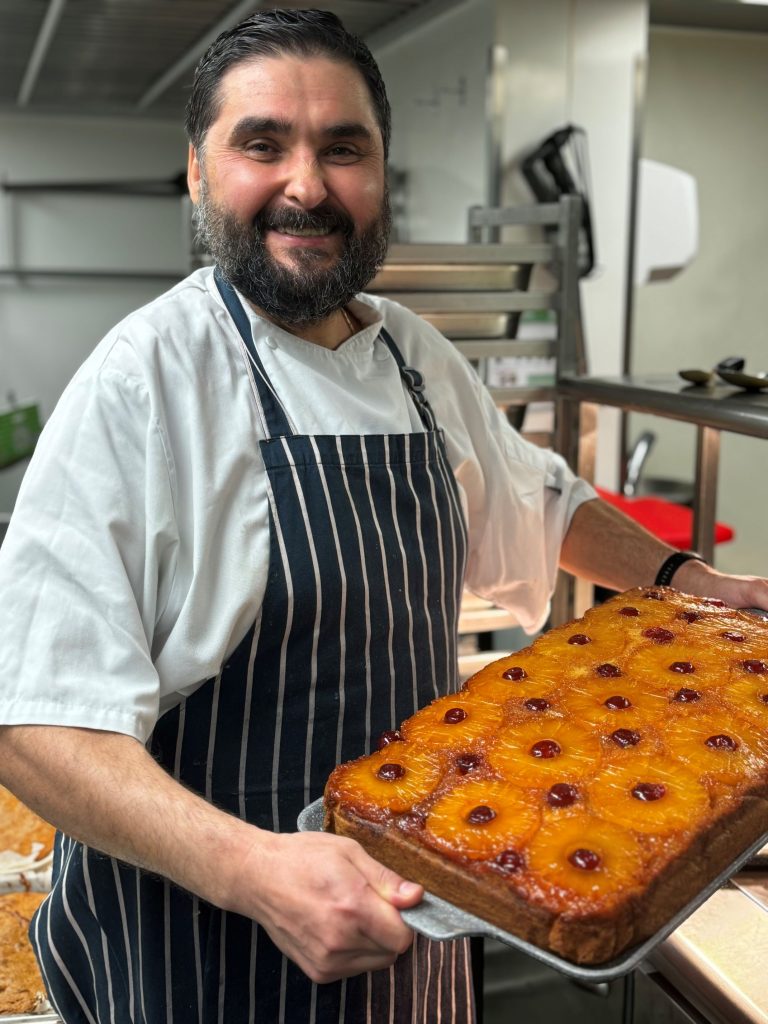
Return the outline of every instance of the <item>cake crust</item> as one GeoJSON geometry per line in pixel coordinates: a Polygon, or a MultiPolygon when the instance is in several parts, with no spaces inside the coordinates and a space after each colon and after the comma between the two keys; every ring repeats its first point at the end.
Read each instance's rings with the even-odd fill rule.
{"type": "Polygon", "coordinates": [[[550,631],[523,652],[487,665],[455,697],[441,698],[409,719],[380,751],[334,770],[325,792],[325,829],[356,840],[376,859],[453,904],[502,929],[576,964],[597,965],[609,961],[655,934],[768,831],[768,625],[751,615],[665,588],[647,588],[621,594],[579,620],[550,631]],[[428,762],[430,771],[421,773],[410,749],[418,739],[418,763],[428,762]],[[505,807],[505,785],[521,806],[505,807]],[[478,795],[485,784],[490,795],[485,803],[478,795]],[[519,810],[527,801],[534,819],[519,810]],[[502,710],[489,715],[485,703],[502,710]]]}
{"type": "Polygon", "coordinates": [[[30,921],[45,896],[37,893],[20,892],[0,896],[0,1015],[38,1013],[46,1001],[44,985],[27,933],[30,921]]]}

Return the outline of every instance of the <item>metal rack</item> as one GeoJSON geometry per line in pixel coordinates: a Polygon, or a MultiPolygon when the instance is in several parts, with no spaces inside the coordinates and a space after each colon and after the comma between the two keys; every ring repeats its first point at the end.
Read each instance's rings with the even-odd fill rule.
{"type": "Polygon", "coordinates": [[[675,376],[626,376],[616,378],[580,377],[564,373],[558,381],[557,448],[573,464],[579,457],[581,439],[578,418],[581,404],[587,402],[615,407],[628,411],[648,413],[693,424],[696,429],[696,458],[694,493],[693,542],[695,548],[710,562],[713,555],[720,435],[724,431],[760,438],[768,438],[768,392],[747,392],[727,385],[718,385],[714,388],[685,385],[675,376]]]}
{"type": "MultiPolygon", "coordinates": [[[[577,196],[564,196],[556,203],[510,208],[475,207],[469,210],[467,243],[392,244],[384,267],[366,290],[395,300],[423,317],[445,335],[476,366],[493,357],[536,356],[554,357],[555,373],[551,386],[489,387],[495,403],[508,411],[537,402],[556,402],[556,378],[568,374],[584,374],[586,367],[579,292],[578,250],[583,201],[577,196]],[[525,340],[517,337],[521,314],[527,311],[554,311],[557,327],[555,339],[525,340]],[[509,229],[545,236],[543,240],[497,241],[509,229]],[[532,282],[537,285],[536,268],[545,268],[552,286],[529,288],[532,282]]],[[[518,625],[512,614],[465,598],[459,626],[460,635],[484,634],[518,625]]],[[[460,659],[460,672],[464,678],[489,660],[483,650],[460,659]]],[[[529,438],[544,445],[554,444],[554,434],[536,434],[529,438]]]]}

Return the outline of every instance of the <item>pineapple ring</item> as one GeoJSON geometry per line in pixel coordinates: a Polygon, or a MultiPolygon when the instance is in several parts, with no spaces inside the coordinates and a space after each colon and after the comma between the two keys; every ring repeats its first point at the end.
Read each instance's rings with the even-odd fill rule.
{"type": "Polygon", "coordinates": [[[597,687],[575,687],[563,695],[561,705],[578,720],[610,729],[621,728],[632,728],[661,717],[667,709],[668,700],[659,694],[641,690],[636,684],[620,678],[611,683],[602,683],[597,687]],[[608,707],[605,702],[615,696],[622,696],[630,701],[630,707],[608,707]]]}
{"type": "Polygon", "coordinates": [[[763,731],[768,731],[768,679],[755,676],[751,678],[745,677],[723,688],[718,692],[724,702],[738,714],[743,714],[749,717],[753,725],[763,731]]]}
{"type": "Polygon", "coordinates": [[[402,723],[400,731],[405,741],[416,744],[427,744],[437,749],[452,750],[467,749],[496,730],[502,720],[503,712],[502,706],[472,699],[467,693],[458,693],[439,698],[402,723]]]}
{"type": "Polygon", "coordinates": [[[637,839],[627,830],[613,823],[582,813],[581,815],[549,820],[536,834],[527,849],[527,868],[551,886],[569,890],[582,897],[597,897],[618,892],[625,893],[639,886],[643,862],[643,854],[637,839]],[[579,859],[579,854],[584,851],[597,855],[597,865],[591,869],[577,866],[570,858],[579,859]]]}
{"type": "Polygon", "coordinates": [[[442,762],[437,753],[417,748],[405,742],[397,742],[388,745],[383,749],[337,767],[330,777],[327,788],[327,799],[340,801],[348,804],[361,813],[386,810],[396,813],[403,813],[432,793],[442,777],[442,762]],[[384,766],[400,766],[403,770],[402,775],[385,771],[391,778],[382,777],[379,773],[384,766]]]}
{"type": "Polygon", "coordinates": [[[535,720],[512,725],[499,732],[497,741],[485,754],[493,770],[512,783],[543,788],[566,777],[577,779],[586,777],[596,771],[601,762],[601,745],[599,735],[581,725],[561,719],[550,718],[546,720],[535,720]],[[535,756],[534,748],[547,754],[551,751],[555,756],[535,756]],[[554,743],[557,748],[547,747],[554,743]]]}
{"type": "Polygon", "coordinates": [[[652,642],[635,652],[626,663],[627,682],[641,681],[645,689],[670,695],[683,686],[703,690],[722,685],[724,681],[723,665],[709,653],[694,652],[679,638],[670,644],[656,644],[652,642]],[[687,664],[693,667],[693,672],[677,671],[670,666],[687,664]]]}
{"type": "Polygon", "coordinates": [[[588,788],[589,799],[605,819],[638,832],[662,835],[674,831],[685,831],[706,815],[710,806],[708,790],[695,774],[681,764],[660,765],[652,757],[644,757],[609,766],[591,781],[588,788]],[[643,799],[633,794],[636,786],[644,787],[639,791],[651,799],[643,799]],[[661,795],[654,798],[656,786],[664,787],[661,795]]]}
{"type": "Polygon", "coordinates": [[[668,753],[674,758],[686,762],[691,770],[702,776],[732,785],[743,783],[745,778],[759,775],[764,769],[765,760],[768,756],[768,738],[752,727],[743,719],[724,714],[691,714],[679,714],[665,724],[663,740],[668,753]],[[728,737],[735,745],[735,749],[728,743],[707,744],[707,740],[723,736],[728,737]]]}
{"type": "Polygon", "coordinates": [[[436,801],[427,817],[423,834],[436,848],[465,856],[471,859],[488,859],[507,849],[520,847],[537,828],[540,818],[538,809],[532,804],[525,791],[506,782],[491,780],[472,780],[459,785],[436,801]],[[478,815],[489,819],[473,823],[469,818],[472,812],[481,808],[489,808],[493,815],[478,815]]]}
{"type": "Polygon", "coordinates": [[[524,699],[535,696],[547,697],[559,689],[562,683],[562,674],[556,665],[526,650],[498,660],[489,665],[467,681],[466,690],[475,699],[492,703],[501,704],[513,698],[520,698],[524,699]],[[514,669],[521,669],[523,673],[522,678],[515,678],[514,669]],[[513,677],[504,677],[505,672],[513,673],[513,677]]]}

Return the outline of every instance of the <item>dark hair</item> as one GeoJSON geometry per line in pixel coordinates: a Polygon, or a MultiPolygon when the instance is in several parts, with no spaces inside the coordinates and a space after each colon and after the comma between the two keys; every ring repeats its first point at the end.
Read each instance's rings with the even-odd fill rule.
{"type": "Polygon", "coordinates": [[[278,57],[284,54],[309,57],[321,55],[354,65],[362,76],[369,91],[382,137],[385,159],[388,155],[391,130],[391,111],[381,73],[370,51],[363,41],[346,30],[337,16],[330,12],[318,10],[275,10],[257,12],[233,28],[219,35],[200,60],[195,70],[185,116],[185,129],[190,142],[199,151],[208,129],[217,116],[220,106],[219,84],[226,71],[236,63],[257,57],[278,57]]]}

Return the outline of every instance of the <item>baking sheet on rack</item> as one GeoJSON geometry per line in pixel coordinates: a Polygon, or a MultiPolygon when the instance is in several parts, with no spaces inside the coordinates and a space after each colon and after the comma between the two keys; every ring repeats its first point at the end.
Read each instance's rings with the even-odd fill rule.
{"type": "MultiPolygon", "coordinates": [[[[664,926],[651,937],[613,960],[594,966],[575,964],[523,940],[427,892],[421,904],[402,912],[403,919],[418,933],[436,940],[445,940],[468,936],[480,936],[492,938],[522,951],[564,974],[575,979],[592,983],[614,980],[637,968],[653,949],[666,938],[719,888],[768,841],[768,833],[751,845],[664,926]]],[[[324,816],[322,797],[304,809],[299,816],[297,824],[299,831],[322,831],[324,816]]]]}

